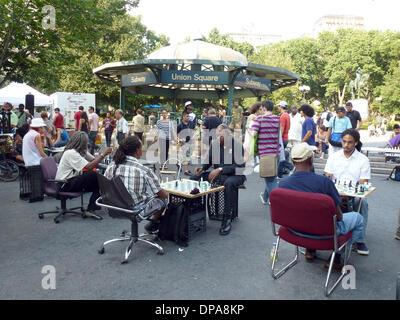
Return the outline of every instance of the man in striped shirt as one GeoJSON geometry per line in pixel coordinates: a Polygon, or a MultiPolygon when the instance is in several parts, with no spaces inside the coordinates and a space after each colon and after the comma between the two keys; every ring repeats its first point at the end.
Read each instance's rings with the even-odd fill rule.
{"type": "MultiPolygon", "coordinates": [[[[258,134],[258,155],[261,157],[269,155],[279,155],[279,142],[280,122],[280,118],[272,113],[274,107],[274,103],[268,99],[262,103],[262,105],[266,110],[265,115],[261,115],[254,119],[252,125],[250,129],[258,134]]],[[[260,193],[261,200],[264,205],[268,203],[269,195],[272,190],[278,187],[277,180],[277,176],[273,177],[269,177],[265,178],[266,187],[264,193],[260,193]]]]}

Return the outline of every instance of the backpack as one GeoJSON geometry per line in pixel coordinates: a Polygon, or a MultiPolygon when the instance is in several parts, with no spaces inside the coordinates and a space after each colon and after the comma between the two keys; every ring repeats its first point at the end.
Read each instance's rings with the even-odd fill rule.
{"type": "Polygon", "coordinates": [[[161,222],[159,227],[158,236],[159,240],[167,240],[174,241],[178,245],[182,247],[188,247],[188,209],[182,203],[178,204],[174,203],[169,203],[168,208],[166,212],[161,218],[161,222]]]}
{"type": "Polygon", "coordinates": [[[396,181],[400,181],[400,166],[396,166],[392,171],[387,180],[392,179],[390,180],[396,181]]]}

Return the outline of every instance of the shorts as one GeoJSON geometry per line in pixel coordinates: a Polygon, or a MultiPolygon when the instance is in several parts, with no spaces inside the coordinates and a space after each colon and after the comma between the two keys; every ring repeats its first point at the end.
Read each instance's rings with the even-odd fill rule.
{"type": "Polygon", "coordinates": [[[191,159],[195,146],[196,145],[192,142],[188,142],[178,148],[178,158],[180,162],[184,163],[188,163],[192,160],[191,159]]]}
{"type": "Polygon", "coordinates": [[[232,121],[229,126],[230,129],[232,130],[237,129],[241,129],[241,123],[239,122],[232,121]]]}

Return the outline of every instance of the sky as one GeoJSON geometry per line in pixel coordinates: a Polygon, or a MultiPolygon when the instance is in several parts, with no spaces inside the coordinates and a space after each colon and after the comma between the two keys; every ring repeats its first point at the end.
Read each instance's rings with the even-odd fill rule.
{"type": "Polygon", "coordinates": [[[266,0],[140,0],[139,6],[131,11],[131,15],[141,15],[143,24],[158,34],[164,34],[169,37],[171,44],[181,42],[189,36],[192,40],[203,35],[208,35],[209,31],[215,27],[222,33],[248,33],[281,35],[283,40],[299,37],[312,31],[314,24],[321,16],[329,14],[355,15],[364,17],[364,22],[367,30],[373,29],[382,30],[393,30],[400,31],[400,21],[399,17],[400,1],[395,0],[266,0]]]}

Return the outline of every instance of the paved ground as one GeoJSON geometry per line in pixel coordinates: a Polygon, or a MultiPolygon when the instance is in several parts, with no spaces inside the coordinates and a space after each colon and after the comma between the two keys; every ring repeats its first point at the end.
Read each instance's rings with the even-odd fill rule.
{"type": "MultiPolygon", "coordinates": [[[[133,253],[129,265],[120,264],[126,244],[115,244],[107,248],[104,256],[96,253],[102,242],[119,235],[120,231],[129,227],[128,221],[112,219],[102,212],[104,220],[99,221],[70,216],[57,225],[53,223],[51,215],[40,221],[37,216],[38,212],[54,208],[59,203],[51,199],[31,204],[19,200],[18,183],[0,183],[0,200],[3,205],[0,215],[0,299],[190,299],[324,299],[323,288],[326,273],[323,264],[329,253],[320,252],[321,259],[311,264],[305,262],[302,255],[299,264],[278,280],[273,280],[270,274],[269,254],[273,241],[268,208],[262,205],[259,199],[263,184],[257,175],[249,176],[246,190],[240,190],[240,220],[234,223],[232,233],[224,238],[218,235],[219,221],[208,221],[207,231],[199,235],[182,252],[173,242],[162,242],[166,252],[163,256],[157,255],[155,250],[140,243],[133,253]],[[44,275],[40,272],[45,264],[56,267],[56,290],[44,290],[41,285],[44,275]]],[[[400,271],[400,241],[394,240],[398,211],[400,204],[398,193],[399,183],[375,178],[371,181],[379,189],[369,198],[370,214],[367,236],[371,256],[363,257],[353,253],[352,261],[356,267],[356,290],[345,290],[340,286],[329,299],[393,299],[395,295],[395,285],[396,273],[400,271]]],[[[279,263],[287,261],[294,251],[289,245],[283,245],[279,253],[279,263]]]]}
{"type": "MultiPolygon", "coordinates": [[[[219,221],[208,221],[206,232],[195,237],[182,252],[173,242],[162,241],[166,253],[162,256],[157,255],[155,250],[139,243],[131,256],[129,265],[120,265],[126,244],[114,244],[107,248],[105,255],[99,255],[97,251],[103,241],[119,236],[121,230],[129,228],[129,221],[115,220],[102,213],[104,220],[99,221],[70,216],[57,225],[53,223],[52,215],[40,221],[37,216],[38,212],[52,209],[59,204],[56,200],[48,199],[42,202],[30,203],[19,200],[19,186],[17,182],[0,184],[0,202],[2,206],[0,213],[0,299],[153,299],[157,300],[172,299],[256,299],[306,299],[313,300],[324,299],[323,289],[326,273],[323,264],[329,253],[319,252],[320,259],[311,264],[305,262],[303,255],[295,267],[278,280],[273,280],[270,274],[270,264],[269,253],[274,240],[271,229],[269,209],[260,203],[259,194],[265,185],[254,173],[246,183],[248,189],[240,191],[239,212],[240,219],[233,224],[231,235],[224,237],[218,235],[219,221]],[[56,273],[56,290],[46,290],[42,289],[42,268],[47,265],[55,266],[56,273]]],[[[396,275],[400,270],[400,242],[394,239],[400,202],[398,195],[399,184],[381,177],[373,177],[372,182],[378,189],[369,199],[370,214],[367,235],[370,256],[364,257],[353,253],[352,260],[356,268],[356,290],[344,290],[340,285],[329,299],[394,299],[396,275]]],[[[291,259],[294,249],[285,243],[280,249],[278,262],[282,263],[291,259]]],[[[380,145],[385,139],[363,139],[368,145],[380,145]]],[[[71,206],[80,202],[73,200],[71,206]]]]}

